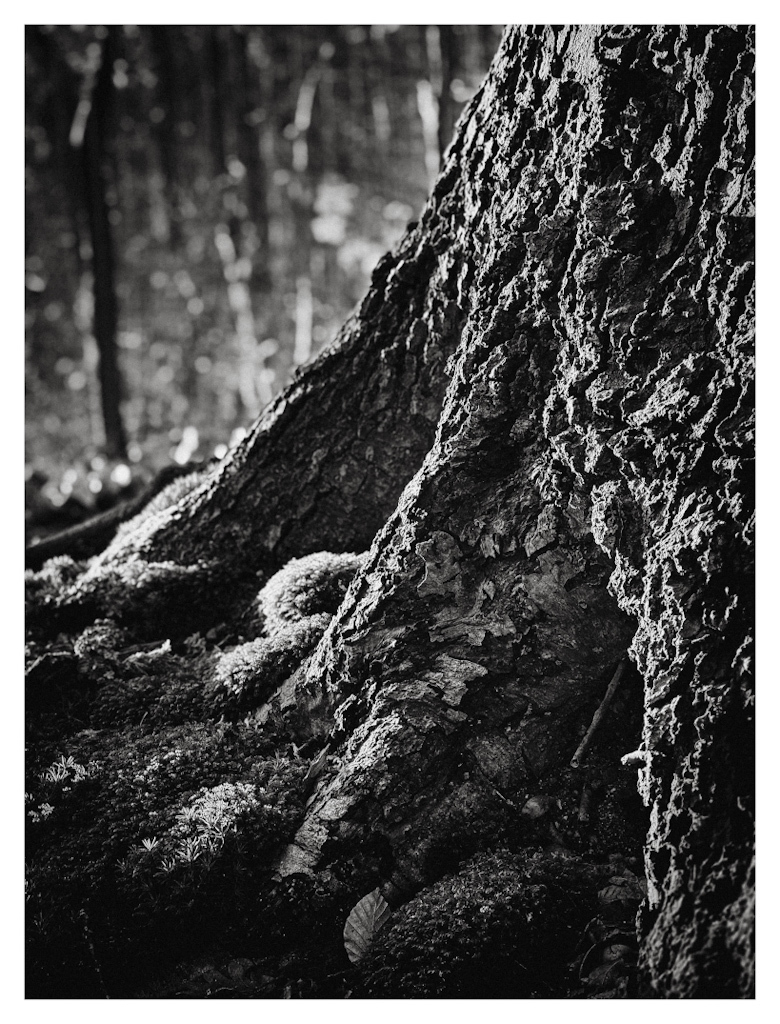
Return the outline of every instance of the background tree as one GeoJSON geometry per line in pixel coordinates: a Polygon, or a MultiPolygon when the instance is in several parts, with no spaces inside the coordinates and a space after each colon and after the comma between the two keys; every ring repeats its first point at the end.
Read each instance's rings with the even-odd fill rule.
{"type": "Polygon", "coordinates": [[[126,437],[120,409],[122,386],[117,357],[117,332],[118,322],[115,259],[108,195],[116,190],[111,181],[108,146],[112,118],[113,68],[117,55],[118,35],[115,28],[108,28],[99,34],[102,42],[93,41],[75,68],[67,65],[64,55],[50,37],[34,25],[27,29],[28,51],[50,70],[52,82],[47,119],[56,142],[54,149],[60,166],[65,170],[64,183],[70,192],[66,204],[76,229],[74,240],[78,238],[80,221],[86,220],[86,236],[83,249],[91,268],[92,300],[91,326],[95,339],[104,450],[111,459],[126,458],[126,437]]]}
{"type": "Polygon", "coordinates": [[[71,132],[71,144],[81,149],[84,172],[84,200],[87,209],[91,243],[94,304],[93,324],[99,355],[98,363],[102,414],[105,432],[105,451],[110,458],[118,459],[126,456],[126,438],[120,410],[121,382],[117,358],[117,339],[118,317],[115,278],[115,259],[108,205],[106,201],[106,147],[111,118],[111,107],[113,91],[113,67],[117,56],[117,30],[112,26],[107,29],[91,91],[80,100],[83,114],[78,111],[71,132]]]}
{"type": "Polygon", "coordinates": [[[166,464],[207,458],[235,443],[298,367],[328,343],[367,287],[371,269],[419,212],[438,167],[439,145],[448,143],[456,115],[478,86],[499,41],[498,27],[449,26],[460,47],[445,81],[427,56],[425,26],[30,26],[27,49],[27,459],[31,537],[109,504],[132,483],[138,489],[166,464]],[[424,82],[432,102],[450,106],[430,153],[418,107],[418,86],[424,82]]]}
{"type": "MultiPolygon", "coordinates": [[[[218,874],[178,876],[196,921],[198,886],[226,881],[224,943],[240,932],[271,981],[298,994],[339,994],[340,932],[351,904],[377,886],[396,912],[387,934],[345,983],[371,995],[540,995],[747,996],[752,993],[753,249],[752,31],[730,27],[587,27],[508,29],[485,83],[467,109],[422,218],[375,270],[370,290],[333,345],[271,405],[236,449],[130,523],[88,567],[61,560],[30,577],[34,766],[57,750],[108,774],[141,763],[135,823],[162,843],[170,874],[197,858],[192,831],[217,798],[238,845],[209,846],[218,874]],[[186,757],[157,796],[143,797],[147,750],[190,749],[171,725],[197,724],[203,749],[221,751],[215,778],[193,775],[186,757]],[[631,915],[641,896],[638,977],[632,969],[631,915]],[[241,872],[255,870],[256,879],[248,934],[241,872]],[[289,803],[264,803],[270,771],[289,803]],[[644,811],[632,801],[637,769],[644,811]],[[498,972],[468,972],[483,961],[498,972]]],[[[32,812],[47,822],[31,861],[40,914],[48,910],[46,865],[55,872],[57,845],[78,844],[49,791],[32,812]]],[[[147,916],[171,897],[154,886],[152,868],[95,795],[89,809],[99,845],[109,833],[130,877],[148,883],[147,916]]],[[[103,984],[120,986],[113,958],[123,903],[93,897],[88,910],[103,984]]],[[[117,881],[112,861],[90,860],[105,899],[117,881]]],[[[51,932],[42,925],[35,940],[40,989],[51,932]]]]}

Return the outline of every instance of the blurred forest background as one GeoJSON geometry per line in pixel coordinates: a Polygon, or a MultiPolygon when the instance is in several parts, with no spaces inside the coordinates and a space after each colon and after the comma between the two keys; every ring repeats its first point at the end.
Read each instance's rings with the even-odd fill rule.
{"type": "Polygon", "coordinates": [[[372,268],[421,211],[460,112],[479,85],[501,38],[500,26],[27,26],[26,35],[26,482],[28,541],[65,527],[137,491],[165,465],[219,457],[235,444],[263,407],[330,341],[366,289],[372,268]]]}

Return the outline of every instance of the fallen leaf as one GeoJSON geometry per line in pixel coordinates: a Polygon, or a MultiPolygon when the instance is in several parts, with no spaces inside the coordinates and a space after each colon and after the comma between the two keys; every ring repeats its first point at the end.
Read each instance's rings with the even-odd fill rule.
{"type": "Polygon", "coordinates": [[[376,935],[386,923],[391,915],[390,907],[377,888],[360,900],[350,913],[344,928],[344,942],[347,955],[352,963],[357,963],[365,956],[376,935]]]}

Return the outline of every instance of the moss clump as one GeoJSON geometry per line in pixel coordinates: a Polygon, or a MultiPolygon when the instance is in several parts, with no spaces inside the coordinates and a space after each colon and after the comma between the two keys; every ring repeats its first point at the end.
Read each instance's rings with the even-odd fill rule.
{"type": "MultiPolygon", "coordinates": [[[[56,666],[48,653],[49,647],[39,644],[30,646],[29,661],[43,679],[43,691],[55,667],[67,691],[57,707],[36,695],[33,718],[39,734],[44,724],[49,734],[59,720],[64,735],[87,724],[95,728],[118,727],[146,723],[147,728],[235,716],[256,708],[301,665],[323,634],[332,616],[323,611],[278,623],[270,634],[220,652],[197,633],[173,644],[168,640],[138,644],[138,636],[112,618],[100,618],[81,632],[75,640],[61,639],[56,666]],[[45,724],[36,719],[38,704],[46,715],[45,724]],[[74,695],[78,696],[77,715],[72,709],[74,695]]],[[[151,585],[160,566],[137,563],[137,574],[125,570],[126,583],[131,590],[151,585]]],[[[302,595],[293,593],[289,599],[303,606],[302,595]]],[[[322,589],[311,601],[322,601],[322,589]]],[[[118,613],[120,601],[114,601],[114,611],[118,613]]]]}
{"type": "Polygon", "coordinates": [[[113,676],[99,681],[90,716],[90,723],[96,728],[117,727],[145,723],[149,728],[219,717],[219,709],[215,707],[211,689],[215,656],[200,635],[194,635],[180,644],[178,652],[174,652],[168,640],[150,650],[132,648],[120,654],[115,663],[116,670],[113,676]]]}
{"type": "Polygon", "coordinates": [[[255,707],[270,695],[303,661],[322,636],[331,618],[328,614],[317,614],[280,628],[270,637],[257,639],[240,645],[218,657],[215,673],[215,692],[221,695],[221,706],[233,709],[247,709],[255,707]]]}
{"type": "Polygon", "coordinates": [[[203,602],[204,595],[221,583],[219,568],[205,563],[182,565],[170,561],[150,562],[136,556],[106,567],[96,566],[81,579],[77,593],[64,595],[63,601],[87,599],[103,609],[106,616],[120,622],[125,621],[143,625],[147,633],[159,635],[160,624],[165,623],[167,634],[178,621],[188,622],[197,618],[195,607],[203,602]],[[177,603],[184,605],[177,613],[175,609],[177,603]]]}
{"type": "Polygon", "coordinates": [[[541,852],[512,854],[504,851],[474,856],[460,871],[438,882],[402,906],[361,965],[360,995],[378,998],[505,998],[564,997],[569,984],[568,965],[583,927],[596,911],[598,886],[602,885],[608,869],[589,865],[579,859],[541,852]]]}
{"type": "Polygon", "coordinates": [[[32,739],[55,735],[61,740],[88,725],[94,728],[125,727],[145,723],[147,728],[218,718],[222,711],[214,701],[213,684],[215,655],[201,636],[197,634],[176,645],[176,652],[168,640],[153,644],[138,644],[129,632],[108,619],[100,619],[72,641],[63,636],[58,643],[28,645],[26,684],[28,703],[28,736],[32,739]]]}
{"type": "Polygon", "coordinates": [[[148,561],[139,556],[128,557],[121,561],[105,563],[95,559],[76,576],[70,567],[66,572],[53,574],[47,563],[39,573],[27,574],[27,631],[36,638],[50,637],[59,632],[74,633],[99,617],[127,626],[135,633],[149,639],[161,636],[185,636],[199,629],[213,625],[214,609],[250,599],[249,586],[257,587],[253,573],[227,580],[219,564],[202,562],[184,566],[172,561],[148,561]]]}
{"type": "Polygon", "coordinates": [[[81,684],[78,672],[77,659],[69,642],[62,640],[43,644],[29,641],[25,646],[25,731],[29,742],[44,735],[62,736],[83,728],[89,703],[89,687],[81,684]]]}
{"type": "Polygon", "coordinates": [[[105,669],[99,677],[90,665],[91,675],[98,687],[90,717],[91,724],[97,727],[116,726],[146,722],[149,726],[181,724],[188,721],[214,719],[224,716],[234,718],[259,706],[304,660],[321,637],[330,619],[328,615],[315,615],[280,630],[272,637],[256,639],[223,652],[211,649],[200,635],[189,637],[175,652],[167,641],[154,650],[102,651],[105,669]]]}
{"type": "Polygon", "coordinates": [[[130,635],[109,619],[98,619],[95,623],[84,630],[74,642],[73,649],[78,661],[79,671],[86,677],[100,679],[115,678],[122,674],[120,652],[132,642],[130,635]]]}
{"type": "MultiPolygon", "coordinates": [[[[270,866],[279,850],[292,839],[304,814],[307,762],[290,756],[269,723],[262,729],[243,716],[259,705],[304,662],[328,625],[359,562],[358,556],[320,555],[287,568],[265,592],[265,635],[224,651],[213,645],[218,634],[206,596],[212,568],[130,560],[104,569],[96,563],[85,572],[68,560],[58,560],[27,581],[37,607],[77,605],[87,599],[101,611],[88,625],[71,623],[54,638],[33,642],[29,647],[30,683],[36,694],[27,777],[28,947],[28,994],[43,997],[131,995],[161,972],[219,943],[240,950],[277,945],[285,924],[270,925],[261,913],[276,904],[270,866]],[[182,606],[191,593],[208,625],[209,635],[175,633],[173,625],[198,621],[199,611],[182,606]]],[[[238,639],[233,621],[221,642],[238,639]]],[[[340,916],[334,911],[328,919],[335,930],[340,916]]],[[[331,960],[341,947],[331,942],[331,960]]]]}
{"type": "Polygon", "coordinates": [[[267,631],[271,633],[306,617],[320,613],[333,614],[338,608],[349,584],[365,559],[365,555],[346,553],[317,552],[288,562],[282,569],[269,579],[258,596],[258,606],[264,617],[267,631]]]}
{"type": "Polygon", "coordinates": [[[39,571],[25,570],[25,599],[28,616],[37,614],[58,604],[64,591],[73,585],[86,568],[85,563],[77,562],[68,556],[64,555],[49,559],[39,571]]]}
{"type": "Polygon", "coordinates": [[[197,487],[205,478],[203,471],[195,471],[175,479],[149,500],[139,513],[125,522],[120,524],[115,535],[115,540],[133,532],[143,523],[166,509],[171,507],[197,487]]]}

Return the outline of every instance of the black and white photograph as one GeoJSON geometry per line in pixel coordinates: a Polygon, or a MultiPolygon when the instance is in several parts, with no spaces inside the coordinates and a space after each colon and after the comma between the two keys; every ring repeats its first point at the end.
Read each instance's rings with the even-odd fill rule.
{"type": "MultiPolygon", "coordinates": [[[[24,704],[15,727],[24,747],[24,943],[24,1001],[298,1000],[399,1001],[755,1000],[755,43],[755,24],[543,23],[545,8],[516,8],[531,24],[24,24],[24,704]]],[[[294,14],[257,4],[255,18],[294,14]]]]}

